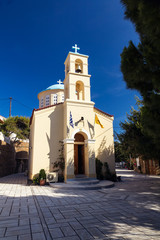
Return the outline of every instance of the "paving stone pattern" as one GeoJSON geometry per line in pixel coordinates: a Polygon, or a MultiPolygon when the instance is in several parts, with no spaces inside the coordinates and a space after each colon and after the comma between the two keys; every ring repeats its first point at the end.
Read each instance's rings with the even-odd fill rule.
{"type": "Polygon", "coordinates": [[[156,240],[160,239],[160,178],[144,176],[132,173],[134,172],[122,169],[117,171],[122,177],[122,182],[115,183],[115,187],[107,189],[90,191],[79,191],[59,190],[46,186],[42,187],[38,186],[27,186],[27,178],[22,174],[11,175],[6,177],[0,178],[0,240],[65,240],[110,239],[115,239],[119,240],[124,239],[133,240],[137,239],[152,240],[156,240]]]}

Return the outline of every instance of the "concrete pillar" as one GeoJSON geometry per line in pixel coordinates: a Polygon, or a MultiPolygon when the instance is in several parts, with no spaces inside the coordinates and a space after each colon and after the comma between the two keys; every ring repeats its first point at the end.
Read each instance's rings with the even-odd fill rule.
{"type": "Polygon", "coordinates": [[[85,140],[85,172],[86,176],[94,178],[96,178],[96,173],[95,158],[95,140],[89,139],[87,140],[85,140]]]}

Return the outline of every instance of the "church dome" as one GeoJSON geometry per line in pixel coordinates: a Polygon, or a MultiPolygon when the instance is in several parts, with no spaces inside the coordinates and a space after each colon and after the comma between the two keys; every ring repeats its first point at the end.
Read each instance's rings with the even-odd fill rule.
{"type": "Polygon", "coordinates": [[[64,87],[64,84],[55,84],[48,87],[48,88],[43,91],[58,89],[62,89],[63,91],[64,87]]]}

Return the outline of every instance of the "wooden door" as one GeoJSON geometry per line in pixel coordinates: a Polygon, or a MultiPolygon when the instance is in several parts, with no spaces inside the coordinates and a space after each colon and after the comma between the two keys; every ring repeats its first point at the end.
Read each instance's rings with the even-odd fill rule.
{"type": "Polygon", "coordinates": [[[84,174],[84,145],[78,145],[78,174],[84,174]]]}
{"type": "Polygon", "coordinates": [[[78,144],[74,144],[74,174],[77,175],[78,173],[78,144]]]}
{"type": "Polygon", "coordinates": [[[84,144],[74,144],[74,173],[75,175],[79,174],[83,174],[85,173],[84,164],[84,144]]]}

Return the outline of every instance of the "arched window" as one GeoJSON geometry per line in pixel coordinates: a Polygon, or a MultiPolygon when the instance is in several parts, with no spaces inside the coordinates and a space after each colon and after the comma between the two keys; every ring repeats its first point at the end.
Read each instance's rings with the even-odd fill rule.
{"type": "Polygon", "coordinates": [[[77,100],[84,100],[84,86],[83,82],[79,81],[77,81],[76,84],[76,90],[77,100]]]}
{"type": "Polygon", "coordinates": [[[49,95],[46,95],[46,106],[49,106],[50,104],[50,99],[49,95]]]}
{"type": "Polygon", "coordinates": [[[75,72],[78,73],[83,73],[83,63],[80,59],[76,59],[75,64],[75,72]]]}
{"type": "Polygon", "coordinates": [[[53,104],[57,104],[57,94],[54,94],[53,97],[53,104]]]}

